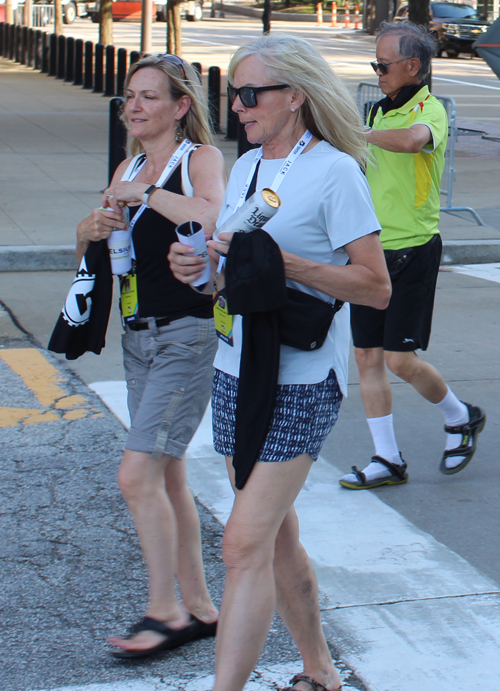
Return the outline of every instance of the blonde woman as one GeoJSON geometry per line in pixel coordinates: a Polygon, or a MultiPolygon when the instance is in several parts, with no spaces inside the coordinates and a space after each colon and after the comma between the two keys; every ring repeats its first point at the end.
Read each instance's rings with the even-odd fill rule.
{"type": "Polygon", "coordinates": [[[190,289],[174,277],[167,262],[169,247],[176,238],[175,227],[182,222],[196,220],[202,223],[207,234],[212,234],[225,190],[225,171],[222,155],[213,147],[201,89],[194,69],[175,55],[151,55],[132,65],[126,80],[124,114],[133,153],[141,155],[120,165],[103,197],[103,209],[97,209],[77,226],[77,254],[82,257],[89,243],[108,238],[113,228],[123,229],[133,224],[132,237],[136,260],[134,271],[122,284],[122,304],[134,305],[131,319],[124,310],[125,332],[122,338],[131,425],[119,473],[119,484],[134,520],[149,575],[149,603],[144,617],[127,636],[108,639],[117,648],[112,654],[120,658],[145,657],[215,633],[218,614],[206,587],[202,562],[199,520],[194,501],[186,482],[185,450],[199,423],[209,399],[216,339],[213,325],[211,299],[190,289]],[[184,601],[178,602],[175,591],[176,574],[184,601]],[[123,214],[128,206],[129,219],[123,214]],[[195,149],[190,143],[202,145],[195,149]]]}
{"type": "MultiPolygon", "coordinates": [[[[390,284],[378,236],[379,227],[362,170],[367,156],[360,117],[350,96],[321,55],[306,40],[273,34],[237,50],[230,63],[228,94],[251,143],[261,144],[261,150],[248,152],[234,165],[219,220],[221,225],[238,207],[244,190],[253,182],[257,189],[279,187],[280,210],[264,227],[280,247],[288,286],[332,302],[336,299],[385,308],[390,297],[390,284]]],[[[279,378],[272,419],[259,456],[244,487],[235,491],[235,503],[224,534],[223,553],[227,574],[217,638],[217,664],[214,691],[241,691],[261,653],[276,607],[296,643],[303,658],[304,671],[290,682],[294,691],[339,691],[340,685],[321,627],[316,576],[299,538],[298,522],[293,504],[326,437],[335,422],[346,386],[349,339],[349,309],[346,305],[336,314],[323,347],[309,352],[281,346],[279,378]]],[[[233,457],[241,341],[241,317],[233,317],[234,345],[220,340],[213,386],[214,440],[216,450],[226,456],[229,473],[234,485],[233,457]]],[[[187,284],[199,277],[202,264],[179,244],[172,245],[169,257],[175,275],[187,284]]],[[[211,240],[210,247],[224,253],[228,246],[211,240]]],[[[231,235],[222,233],[220,239],[230,241],[231,235]]]]}

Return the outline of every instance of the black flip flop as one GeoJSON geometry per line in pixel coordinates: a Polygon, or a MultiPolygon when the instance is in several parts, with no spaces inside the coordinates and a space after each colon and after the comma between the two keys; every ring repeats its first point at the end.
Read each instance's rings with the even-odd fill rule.
{"type": "Polygon", "coordinates": [[[190,614],[191,619],[188,624],[180,629],[172,629],[162,622],[151,617],[145,617],[131,628],[127,638],[130,638],[142,631],[155,631],[166,637],[157,645],[147,649],[134,651],[124,650],[110,651],[115,658],[122,659],[134,659],[150,657],[159,653],[179,647],[189,642],[207,637],[216,636],[217,622],[207,624],[190,614]]]}

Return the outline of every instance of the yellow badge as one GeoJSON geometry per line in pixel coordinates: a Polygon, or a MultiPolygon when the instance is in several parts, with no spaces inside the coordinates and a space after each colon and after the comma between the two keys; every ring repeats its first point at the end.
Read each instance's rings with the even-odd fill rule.
{"type": "Polygon", "coordinates": [[[234,345],[233,338],[233,316],[228,313],[227,300],[224,289],[216,293],[213,298],[213,305],[215,326],[218,337],[232,347],[234,345]]]}
{"type": "Polygon", "coordinates": [[[139,318],[138,309],[137,276],[135,273],[131,273],[120,277],[120,307],[123,318],[126,323],[128,322],[135,321],[139,318]]]}

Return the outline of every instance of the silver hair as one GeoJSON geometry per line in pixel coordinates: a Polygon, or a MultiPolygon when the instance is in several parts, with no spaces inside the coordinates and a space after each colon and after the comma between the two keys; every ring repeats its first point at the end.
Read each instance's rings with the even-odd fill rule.
{"type": "Polygon", "coordinates": [[[435,36],[427,30],[424,26],[406,20],[402,22],[394,23],[382,22],[380,26],[380,30],[377,36],[377,43],[383,36],[390,35],[399,35],[399,53],[402,58],[410,58],[415,57],[420,60],[420,68],[417,76],[423,78],[430,72],[431,58],[437,54],[437,42],[435,36]]]}

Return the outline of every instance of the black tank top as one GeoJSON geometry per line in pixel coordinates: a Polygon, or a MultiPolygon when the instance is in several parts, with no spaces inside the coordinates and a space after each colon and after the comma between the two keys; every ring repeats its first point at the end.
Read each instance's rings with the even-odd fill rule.
{"type": "MultiPolygon", "coordinates": [[[[177,280],[172,273],[167,258],[170,245],[178,239],[175,230],[176,224],[150,208],[146,208],[133,228],[133,240],[137,265],[137,286],[140,318],[151,317],[159,318],[166,317],[179,318],[185,316],[193,316],[201,318],[212,318],[212,300],[210,296],[199,294],[190,287],[177,280]]],[[[178,165],[162,188],[182,196],[181,175],[181,165],[178,165]]],[[[131,220],[140,207],[132,207],[130,213],[131,220]]]]}

